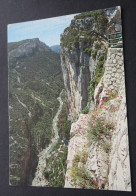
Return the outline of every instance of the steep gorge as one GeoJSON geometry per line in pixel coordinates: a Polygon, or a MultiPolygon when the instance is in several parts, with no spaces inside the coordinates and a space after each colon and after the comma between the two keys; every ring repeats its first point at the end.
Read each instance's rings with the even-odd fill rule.
{"type": "Polygon", "coordinates": [[[37,156],[40,151],[48,146],[50,142],[53,137],[52,124],[53,119],[59,107],[59,102],[57,99],[61,91],[64,87],[63,84],[62,73],[60,63],[60,59],[59,55],[51,51],[51,50],[47,45],[43,43],[37,38],[34,39],[29,39],[18,42],[9,43],[8,46],[9,74],[9,115],[10,125],[10,184],[13,185],[19,185],[17,184],[26,185],[31,184],[30,180],[31,181],[34,176],[35,170],[38,162],[38,158],[37,156]]]}

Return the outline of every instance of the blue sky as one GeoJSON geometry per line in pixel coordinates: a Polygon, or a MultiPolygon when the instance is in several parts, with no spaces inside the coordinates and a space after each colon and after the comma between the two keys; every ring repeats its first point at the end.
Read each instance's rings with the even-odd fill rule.
{"type": "Polygon", "coordinates": [[[77,14],[72,14],[74,15],[69,15],[51,18],[33,21],[19,23],[11,24],[8,25],[8,42],[14,42],[26,39],[37,38],[41,39],[39,40],[45,43],[49,46],[60,44],[60,34],[63,33],[64,29],[69,26],[71,21],[74,17],[77,14]]]}

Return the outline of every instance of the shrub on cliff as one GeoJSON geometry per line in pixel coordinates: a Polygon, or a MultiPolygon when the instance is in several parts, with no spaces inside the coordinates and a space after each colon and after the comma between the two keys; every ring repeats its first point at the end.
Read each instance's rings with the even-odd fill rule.
{"type": "Polygon", "coordinates": [[[82,13],[80,14],[75,16],[74,19],[84,19],[88,17],[90,17],[94,18],[94,19],[96,23],[96,28],[98,29],[98,33],[102,34],[103,36],[107,28],[108,20],[106,13],[102,10],[96,10],[98,11],[94,11],[82,13]]]}
{"type": "Polygon", "coordinates": [[[70,51],[72,49],[72,45],[76,47],[77,49],[79,46],[79,36],[78,35],[79,33],[77,29],[72,27],[73,26],[71,26],[67,28],[67,34],[65,36],[61,37],[61,43],[63,47],[67,47],[70,51]]]}
{"type": "MultiPolygon", "coordinates": [[[[92,46],[93,42],[97,40],[103,38],[101,37],[105,38],[105,34],[107,27],[108,21],[106,13],[102,10],[97,10],[99,11],[95,11],[83,13],[75,16],[73,21],[72,21],[71,25],[64,30],[64,34],[61,37],[61,44],[63,47],[67,47],[70,50],[72,50],[72,46],[76,47],[74,48],[79,48],[79,42],[84,42],[87,49],[91,44],[92,46]],[[83,19],[83,20],[88,17],[90,17],[92,18],[94,23],[95,23],[95,29],[96,30],[92,29],[91,22],[89,27],[88,25],[88,29],[85,29],[81,26],[79,29],[75,24],[75,20],[79,19],[83,19]]],[[[86,50],[85,54],[86,53],[88,53],[90,55],[91,51],[86,50]]],[[[98,50],[97,46],[96,49],[98,50]]],[[[89,26],[89,23],[88,24],[89,26]]]]}
{"type": "Polygon", "coordinates": [[[95,47],[95,49],[99,50],[101,47],[101,43],[96,42],[95,47]]]}
{"type": "Polygon", "coordinates": [[[86,108],[85,106],[81,113],[84,114],[88,114],[89,113],[89,109],[86,105],[86,108]]]}
{"type": "Polygon", "coordinates": [[[92,56],[93,60],[96,60],[96,56],[98,51],[98,49],[94,49],[92,52],[92,56]]]}
{"type": "MultiPolygon", "coordinates": [[[[100,81],[100,80],[104,74],[105,69],[104,64],[106,60],[107,56],[107,51],[105,48],[105,52],[101,54],[99,58],[98,59],[98,60],[95,73],[95,78],[90,81],[90,86],[88,88],[90,100],[93,100],[94,98],[94,92],[96,87],[100,81]]],[[[98,49],[96,49],[96,52],[92,52],[92,58],[94,54],[94,58],[96,54],[97,51],[98,53],[98,49]]]]}
{"type": "Polygon", "coordinates": [[[92,50],[92,48],[88,48],[88,47],[84,49],[83,52],[89,55],[90,56],[91,56],[92,50]]]}
{"type": "Polygon", "coordinates": [[[103,112],[102,114],[102,111],[107,110],[108,110],[108,107],[106,107],[101,103],[97,109],[93,112],[92,111],[90,125],[89,136],[91,140],[96,140],[100,139],[102,135],[109,135],[111,131],[115,129],[115,125],[113,121],[110,119],[106,119],[106,115],[105,117],[103,112]]]}
{"type": "Polygon", "coordinates": [[[73,160],[73,164],[70,171],[71,181],[71,183],[74,187],[83,188],[95,189],[99,187],[98,186],[97,184],[93,179],[90,174],[86,169],[85,165],[87,161],[88,153],[85,151],[82,152],[84,153],[78,154],[75,155],[73,160]]]}

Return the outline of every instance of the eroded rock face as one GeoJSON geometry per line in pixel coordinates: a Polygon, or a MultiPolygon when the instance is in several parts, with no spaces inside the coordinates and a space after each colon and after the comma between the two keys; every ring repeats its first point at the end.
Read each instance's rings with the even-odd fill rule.
{"type": "Polygon", "coordinates": [[[103,135],[96,141],[90,141],[88,136],[88,132],[90,128],[91,115],[81,114],[77,122],[73,123],[70,131],[71,137],[68,149],[68,160],[66,178],[65,183],[65,187],[69,187],[82,188],[77,185],[73,185],[71,182],[72,179],[70,173],[75,155],[84,152],[85,148],[88,153],[87,161],[84,166],[87,172],[93,179],[97,184],[98,189],[127,191],[131,191],[131,180],[130,169],[129,152],[127,120],[126,101],[125,89],[124,72],[123,53],[122,49],[110,48],[108,51],[108,55],[107,60],[105,66],[105,72],[103,77],[95,90],[94,96],[95,100],[95,104],[96,108],[101,108],[101,113],[106,119],[110,119],[114,124],[114,129],[107,135],[103,135]],[[101,107],[103,100],[109,100],[106,106],[101,107]],[[81,144],[79,144],[81,140],[81,144]]]}
{"type": "Polygon", "coordinates": [[[84,19],[80,19],[74,20],[73,19],[72,24],[74,24],[77,28],[82,29],[88,29],[92,28],[94,30],[98,30],[96,28],[95,21],[93,17],[88,17],[84,19]]]}
{"type": "MultiPolygon", "coordinates": [[[[84,41],[85,36],[81,35],[79,40],[80,40],[76,46],[71,45],[69,49],[63,45],[61,49],[61,58],[64,82],[65,87],[69,118],[74,122],[71,127],[71,137],[68,148],[67,169],[65,183],[65,187],[84,188],[88,188],[88,186],[85,187],[80,181],[83,181],[81,174],[75,178],[74,168],[75,166],[77,170],[83,166],[85,173],[92,178],[93,188],[113,190],[131,191],[130,165],[129,160],[128,129],[127,128],[126,101],[124,73],[123,52],[123,48],[108,48],[107,42],[103,40],[103,44],[108,50],[107,59],[104,63],[105,70],[103,76],[97,86],[95,86],[94,97],[94,111],[90,108],[90,114],[80,114],[81,111],[87,104],[88,96],[87,88],[89,85],[89,81],[95,78],[97,65],[99,58],[103,52],[103,48],[99,48],[95,60],[92,55],[85,54],[84,48],[86,48],[84,41]],[[104,126],[101,128],[102,132],[98,133],[99,135],[98,139],[91,138],[89,134],[90,127],[90,122],[92,122],[92,113],[97,111],[107,122],[112,122],[112,127],[109,128],[109,134],[104,132],[104,126]],[[83,165],[81,159],[77,155],[81,156],[85,151],[87,154],[87,158],[83,165]],[[78,163],[75,164],[75,159],[78,159],[78,163]]],[[[109,13],[107,13],[108,19],[108,25],[107,30],[104,35],[105,36],[112,32],[121,31],[121,16],[120,7],[116,7],[116,9],[111,9],[109,13]]],[[[73,20],[71,24],[81,31],[83,28],[87,31],[89,27],[93,30],[97,31],[95,21],[88,17],[87,20],[83,19],[73,20]]],[[[87,44],[87,51],[91,47],[94,51],[95,42],[87,44]]],[[[62,37],[68,35],[69,28],[67,28],[62,37]]]]}
{"type": "Polygon", "coordinates": [[[80,56],[80,52],[76,51],[73,53],[68,52],[64,49],[62,52],[65,57],[61,57],[61,62],[63,74],[65,89],[66,87],[66,98],[69,116],[69,120],[70,119],[73,121],[77,118],[82,109],[87,105],[88,97],[88,92],[86,87],[89,86],[90,76],[89,66],[88,65],[89,61],[89,57],[82,54],[80,56]],[[82,66],[81,64],[82,62],[82,66]]]}
{"type": "Polygon", "coordinates": [[[114,113],[114,119],[117,123],[116,129],[115,130],[111,138],[111,143],[112,149],[109,158],[109,171],[107,188],[111,190],[123,190],[130,191],[131,189],[130,165],[129,158],[129,153],[128,134],[127,121],[126,102],[125,87],[124,72],[123,53],[123,49],[119,48],[109,48],[108,52],[107,61],[105,65],[105,71],[104,75],[102,79],[96,88],[94,97],[95,99],[95,103],[104,99],[104,98],[108,99],[107,98],[112,95],[108,95],[112,93],[113,98],[115,96],[117,97],[112,100],[111,99],[111,104],[116,105],[117,105],[118,111],[119,112],[114,113]],[[103,82],[103,89],[100,93],[101,84],[103,82]],[[119,103],[118,105],[116,104],[119,103]]]}
{"type": "MultiPolygon", "coordinates": [[[[66,93],[66,98],[69,120],[74,121],[78,118],[80,113],[87,104],[88,100],[88,87],[90,83],[90,79],[91,80],[95,77],[95,73],[98,60],[101,54],[104,53],[104,49],[102,49],[98,51],[95,59],[83,52],[85,45],[83,42],[80,42],[78,50],[77,48],[73,47],[72,51],[67,49],[68,48],[62,47],[61,50],[61,64],[63,75],[64,82],[66,93]]],[[[95,50],[95,46],[96,42],[94,42],[92,46],[92,50],[95,50]]]]}
{"type": "Polygon", "coordinates": [[[117,6],[115,12],[114,10],[113,14],[111,9],[111,13],[107,13],[109,18],[108,17],[109,21],[109,26],[108,31],[111,33],[113,33],[117,31],[117,32],[120,31],[122,32],[121,17],[121,11],[120,6],[117,6]]]}
{"type": "Polygon", "coordinates": [[[88,132],[87,131],[89,128],[89,115],[87,114],[80,114],[78,121],[72,124],[70,134],[71,138],[69,144],[68,150],[67,163],[67,171],[65,177],[65,187],[68,188],[72,188],[73,186],[71,182],[70,170],[71,170],[73,164],[74,156],[77,154],[81,154],[84,150],[84,149],[88,147],[89,140],[88,142],[87,136],[88,132]]]}
{"type": "Polygon", "coordinates": [[[112,149],[109,160],[109,166],[108,185],[108,189],[111,190],[122,190],[131,191],[131,182],[130,169],[129,150],[128,136],[127,119],[126,107],[126,103],[125,99],[123,99],[119,109],[118,113],[116,117],[117,121],[117,126],[115,131],[111,139],[112,145],[112,149]]]}

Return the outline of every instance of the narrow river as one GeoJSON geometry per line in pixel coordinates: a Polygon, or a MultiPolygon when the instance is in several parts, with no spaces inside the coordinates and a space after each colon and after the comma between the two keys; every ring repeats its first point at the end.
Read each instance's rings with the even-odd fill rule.
{"type": "Polygon", "coordinates": [[[59,138],[58,131],[58,121],[61,110],[62,110],[63,102],[61,98],[61,96],[63,92],[63,90],[62,90],[58,98],[57,98],[60,104],[57,112],[53,120],[52,125],[53,130],[54,134],[54,136],[51,141],[51,142],[47,148],[42,150],[39,154],[38,156],[39,158],[38,164],[36,170],[35,176],[33,180],[32,181],[32,186],[47,186],[48,184],[48,180],[47,182],[43,175],[43,172],[46,166],[46,159],[50,154],[50,153],[53,149],[55,145],[56,145],[59,138]]]}

